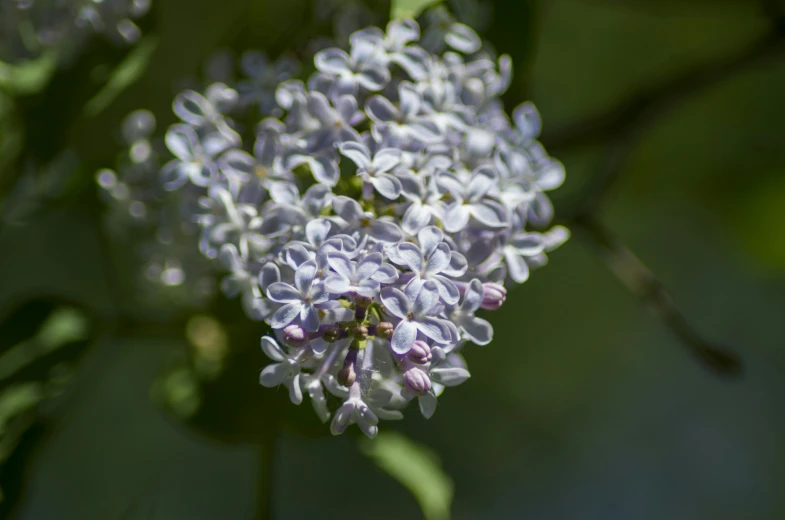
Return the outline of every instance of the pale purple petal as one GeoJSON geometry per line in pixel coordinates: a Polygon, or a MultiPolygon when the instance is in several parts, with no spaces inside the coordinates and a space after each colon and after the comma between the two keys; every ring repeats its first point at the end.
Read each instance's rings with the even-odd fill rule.
{"type": "Polygon", "coordinates": [[[396,353],[400,355],[406,354],[411,348],[417,336],[417,327],[412,323],[407,320],[403,320],[395,328],[391,341],[392,350],[396,353]]]}
{"type": "Polygon", "coordinates": [[[277,363],[266,366],[262,371],[260,375],[260,384],[266,387],[271,388],[280,385],[289,374],[290,370],[289,366],[285,363],[277,363]]]}
{"type": "Polygon", "coordinates": [[[299,303],[290,303],[282,307],[275,312],[270,319],[270,326],[275,329],[282,329],[288,325],[297,318],[301,311],[302,304],[298,302],[299,303]]]}
{"type": "Polygon", "coordinates": [[[369,180],[377,192],[378,192],[387,199],[394,200],[398,198],[402,189],[400,181],[395,177],[389,174],[379,174],[369,180]]]}
{"type": "Polygon", "coordinates": [[[310,243],[317,246],[321,244],[326,240],[331,228],[330,222],[324,219],[317,219],[309,222],[306,226],[305,232],[307,238],[310,243]]]}
{"type": "Polygon", "coordinates": [[[460,292],[453,281],[441,275],[432,275],[429,279],[436,283],[440,298],[445,304],[452,305],[457,304],[460,298],[460,292]]]}
{"type": "Polygon", "coordinates": [[[505,211],[501,206],[485,201],[484,202],[473,204],[469,206],[471,214],[474,218],[485,226],[495,228],[507,226],[505,211]]]}
{"type": "Polygon", "coordinates": [[[350,56],[344,51],[337,48],[330,48],[318,52],[314,57],[314,65],[319,71],[330,74],[339,75],[344,74],[351,71],[350,64],[350,56]]]}
{"type": "Polygon", "coordinates": [[[300,318],[303,326],[307,331],[312,332],[317,331],[320,325],[320,319],[317,311],[313,305],[309,304],[304,304],[300,311],[300,318]]]}
{"type": "Polygon", "coordinates": [[[439,295],[437,286],[434,282],[429,280],[424,283],[414,301],[412,307],[412,312],[416,315],[423,315],[428,313],[439,301],[439,295]]]}
{"type": "Polygon", "coordinates": [[[165,142],[170,152],[181,160],[188,161],[194,157],[199,146],[198,139],[193,129],[186,125],[173,125],[167,132],[165,136],[165,142]]]}
{"type": "Polygon", "coordinates": [[[514,281],[518,283],[522,283],[529,279],[529,269],[524,259],[514,250],[514,249],[507,247],[509,248],[505,248],[504,254],[509,274],[514,281]]]}
{"type": "Polygon", "coordinates": [[[295,273],[295,285],[302,294],[307,294],[310,290],[316,274],[317,268],[316,263],[312,260],[299,265],[295,273]]]}
{"type": "Polygon", "coordinates": [[[468,54],[475,52],[481,47],[481,40],[475,31],[466,25],[459,23],[453,23],[444,37],[445,43],[454,49],[462,52],[468,54]]]}
{"type": "Polygon", "coordinates": [[[451,253],[449,247],[446,243],[442,242],[432,252],[428,258],[425,268],[426,273],[436,274],[448,267],[450,263],[451,253]]]}
{"type": "Polygon", "coordinates": [[[396,224],[385,221],[377,220],[372,222],[369,229],[370,235],[374,237],[377,240],[387,243],[395,243],[401,241],[403,238],[403,234],[396,224]]]}
{"type": "Polygon", "coordinates": [[[395,250],[396,256],[393,260],[396,263],[400,263],[409,268],[412,272],[419,273],[422,269],[422,254],[419,248],[414,244],[407,242],[402,242],[396,246],[395,250]]]}
{"type": "Polygon", "coordinates": [[[478,279],[473,279],[468,286],[465,293],[463,302],[461,306],[461,309],[466,312],[472,313],[478,310],[482,304],[484,291],[482,282],[478,279]]]}
{"type": "Polygon", "coordinates": [[[302,296],[300,292],[289,284],[278,282],[273,282],[267,289],[267,297],[273,301],[280,303],[298,303],[302,301],[302,296]]]}
{"type": "Polygon", "coordinates": [[[447,208],[444,216],[443,223],[445,230],[451,233],[455,233],[464,229],[468,223],[471,215],[470,208],[458,202],[457,202],[447,208]]]}
{"type": "Polygon", "coordinates": [[[331,268],[342,277],[348,280],[352,279],[354,275],[354,269],[353,264],[347,255],[341,252],[330,252],[327,256],[327,261],[331,268]]]}
{"type": "MultiPolygon", "coordinates": [[[[385,148],[378,151],[375,155],[372,162],[373,168],[376,174],[384,173],[388,172],[397,166],[401,161],[401,150],[390,148],[385,148]]],[[[400,188],[398,192],[400,193],[400,188]]]]}
{"type": "Polygon", "coordinates": [[[452,338],[449,328],[444,320],[432,317],[424,317],[416,323],[416,328],[426,336],[441,344],[446,344],[451,342],[452,338]]]}
{"type": "Polygon", "coordinates": [[[366,170],[371,164],[371,155],[369,149],[364,144],[357,142],[347,142],[345,143],[341,143],[339,150],[341,154],[347,157],[354,162],[359,169],[366,170]]]}
{"type": "Polygon", "coordinates": [[[343,196],[338,196],[333,199],[332,203],[332,207],[336,214],[348,222],[356,222],[366,217],[359,203],[351,198],[343,196]]]}
{"type": "Polygon", "coordinates": [[[352,287],[347,279],[336,275],[334,275],[327,278],[324,283],[325,288],[329,293],[336,294],[347,294],[352,291],[352,287]]]}
{"type": "Polygon", "coordinates": [[[485,345],[491,342],[493,337],[493,329],[490,323],[482,318],[473,317],[473,318],[465,320],[460,324],[466,336],[474,343],[478,345],[485,345]]]}
{"type": "Polygon", "coordinates": [[[418,202],[414,202],[409,206],[402,219],[402,228],[409,234],[414,234],[430,224],[432,220],[432,213],[426,209],[418,202]]]}
{"type": "Polygon", "coordinates": [[[410,310],[410,303],[406,295],[398,289],[391,287],[387,287],[381,290],[381,300],[386,310],[391,314],[399,318],[404,319],[406,318],[410,310]]]}
{"type": "Polygon", "coordinates": [[[382,96],[374,96],[369,99],[366,104],[366,112],[373,121],[380,122],[389,122],[398,120],[400,114],[397,108],[387,99],[382,96]]]}
{"type": "Polygon", "coordinates": [[[283,361],[286,357],[284,353],[280,347],[274,339],[268,336],[263,336],[261,340],[261,347],[266,356],[274,361],[278,362],[283,361]]]}
{"type": "Polygon", "coordinates": [[[290,401],[294,404],[298,405],[302,403],[303,398],[302,391],[300,384],[300,375],[298,372],[287,384],[289,391],[290,401]]]}
{"type": "Polygon", "coordinates": [[[356,289],[357,294],[367,297],[371,298],[375,296],[379,292],[380,284],[378,281],[371,279],[366,279],[361,281],[358,285],[356,289]]]}
{"type": "Polygon", "coordinates": [[[466,369],[458,367],[452,367],[448,368],[441,368],[435,369],[431,372],[434,382],[450,387],[459,385],[464,382],[470,377],[470,373],[466,369]]]}
{"type": "Polygon", "coordinates": [[[355,267],[355,271],[359,280],[364,280],[369,278],[378,270],[382,263],[382,253],[372,253],[361,260],[355,267]]]}

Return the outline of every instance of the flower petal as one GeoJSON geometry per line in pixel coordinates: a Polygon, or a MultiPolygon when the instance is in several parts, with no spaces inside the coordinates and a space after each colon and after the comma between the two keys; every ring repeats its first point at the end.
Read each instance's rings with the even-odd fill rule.
{"type": "Polygon", "coordinates": [[[275,282],[270,284],[266,292],[269,299],[279,303],[299,303],[302,299],[301,293],[291,285],[281,282],[275,282]]]}
{"type": "Polygon", "coordinates": [[[400,181],[395,177],[389,174],[383,173],[370,178],[370,181],[378,193],[388,199],[393,200],[397,199],[401,195],[402,187],[400,181]]]}
{"type": "Polygon", "coordinates": [[[278,362],[282,361],[287,358],[283,351],[278,344],[272,337],[268,336],[263,336],[261,340],[261,347],[263,351],[267,357],[273,360],[278,362]]]}
{"type": "Polygon", "coordinates": [[[284,362],[285,363],[277,363],[266,366],[262,371],[260,375],[260,384],[269,388],[280,385],[289,374],[290,370],[288,364],[284,362]]]}
{"type": "Polygon", "coordinates": [[[433,381],[448,387],[459,385],[464,382],[470,377],[470,373],[465,368],[452,367],[454,368],[439,368],[431,370],[431,376],[433,381]]]}
{"type": "Polygon", "coordinates": [[[404,293],[398,289],[391,287],[387,287],[381,290],[381,300],[386,310],[391,314],[399,318],[404,319],[406,318],[410,310],[410,302],[404,293]]]}
{"type": "Polygon", "coordinates": [[[465,320],[460,324],[463,331],[468,338],[474,343],[478,345],[485,345],[491,342],[493,337],[493,329],[491,324],[486,320],[474,316],[473,318],[465,320]]]}
{"type": "Polygon", "coordinates": [[[403,320],[395,328],[391,341],[392,350],[396,353],[400,355],[406,354],[411,348],[417,336],[417,327],[411,322],[407,320],[403,320]]]}
{"type": "Polygon", "coordinates": [[[270,326],[274,329],[282,329],[296,319],[300,312],[302,304],[298,302],[299,303],[290,303],[283,306],[274,313],[270,319],[270,326]]]}
{"type": "Polygon", "coordinates": [[[378,241],[386,243],[397,243],[403,239],[403,235],[400,229],[397,225],[391,222],[380,220],[376,220],[371,223],[369,230],[369,234],[378,241]]]}
{"type": "Polygon", "coordinates": [[[416,245],[409,242],[400,242],[395,248],[395,255],[390,259],[395,263],[404,265],[409,268],[412,272],[419,274],[422,269],[422,254],[420,250],[416,245]]]}
{"type": "Polygon", "coordinates": [[[367,170],[371,163],[371,154],[369,148],[362,143],[350,141],[351,142],[345,142],[340,144],[339,149],[340,153],[354,162],[359,170],[367,170]]]}
{"type": "Polygon", "coordinates": [[[317,311],[312,304],[303,304],[300,313],[301,322],[306,331],[311,332],[316,332],[320,325],[320,319],[317,311]]]}
{"type": "Polygon", "coordinates": [[[317,269],[315,261],[311,260],[300,265],[295,272],[295,285],[302,295],[309,293],[315,277],[317,269]]]}

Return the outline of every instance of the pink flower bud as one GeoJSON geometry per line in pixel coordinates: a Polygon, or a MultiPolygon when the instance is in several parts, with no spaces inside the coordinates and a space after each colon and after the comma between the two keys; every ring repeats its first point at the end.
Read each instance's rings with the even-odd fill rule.
{"type": "Polygon", "coordinates": [[[284,342],[291,347],[299,347],[308,342],[308,334],[301,325],[292,324],[287,326],[283,330],[284,338],[284,342]]]}
{"type": "Polygon", "coordinates": [[[481,305],[481,308],[487,310],[496,310],[500,308],[506,299],[507,290],[501,285],[494,283],[483,283],[483,297],[481,305]]]}
{"type": "Polygon", "coordinates": [[[413,366],[403,374],[404,384],[411,390],[416,393],[421,394],[427,392],[431,387],[431,381],[428,375],[422,370],[413,366]]]}
{"type": "Polygon", "coordinates": [[[421,340],[416,340],[407,354],[408,358],[413,362],[419,364],[424,364],[430,362],[432,358],[431,350],[428,344],[421,340]]]}
{"type": "Polygon", "coordinates": [[[376,336],[380,338],[386,339],[390,339],[394,331],[394,327],[392,323],[388,322],[380,322],[376,327],[376,336]]]}

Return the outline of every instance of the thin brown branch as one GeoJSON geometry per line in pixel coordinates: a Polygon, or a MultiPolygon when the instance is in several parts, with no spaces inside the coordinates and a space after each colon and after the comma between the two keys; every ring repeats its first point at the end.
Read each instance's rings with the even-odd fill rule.
{"type": "Polygon", "coordinates": [[[716,347],[702,337],[689,323],[683,314],[679,311],[671,297],[660,282],[656,279],[651,270],[593,216],[585,214],[572,220],[573,227],[591,241],[613,273],[631,292],[640,298],[680,341],[703,365],[719,375],[730,377],[739,377],[742,371],[742,363],[736,355],[722,348],[716,347]]]}
{"type": "Polygon", "coordinates": [[[785,49],[785,23],[779,17],[772,21],[773,29],[731,56],[700,65],[672,78],[645,88],[606,112],[591,116],[586,119],[544,135],[542,140],[551,152],[558,152],[580,145],[593,144],[616,138],[630,131],[633,127],[640,126],[662,115],[695,94],[721,82],[750,67],[776,56],[785,49]]]}

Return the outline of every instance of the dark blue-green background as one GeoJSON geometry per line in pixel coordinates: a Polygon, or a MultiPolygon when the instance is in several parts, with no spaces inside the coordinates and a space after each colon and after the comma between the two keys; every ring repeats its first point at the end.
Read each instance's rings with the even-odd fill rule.
{"type": "MultiPolygon", "coordinates": [[[[472,379],[442,396],[437,414],[427,422],[412,408],[403,422],[382,424],[432,448],[455,483],[453,519],[775,519],[785,517],[785,127],[785,46],[774,40],[771,53],[699,88],[685,90],[654,110],[598,217],[652,269],[693,325],[707,338],[733,348],[744,360],[744,376],[735,381],[717,377],[695,361],[661,323],[614,276],[580,232],[526,283],[512,290],[503,308],[490,316],[497,334],[492,344],[465,350],[472,379]]],[[[25,488],[15,519],[250,519],[256,507],[258,457],[253,444],[221,442],[174,418],[151,400],[151,383],[187,348],[179,322],[163,322],[154,333],[105,329],[83,357],[67,397],[46,412],[52,426],[24,464],[25,488]]],[[[724,63],[773,30],[758,1],[553,0],[499,0],[487,37],[515,59],[516,79],[506,101],[533,99],[544,117],[544,144],[567,165],[567,182],[555,199],[561,210],[591,182],[607,148],[619,137],[600,129],[581,140],[565,141],[560,130],[608,111],[706,63],[724,63]]],[[[129,252],[114,244],[109,264],[101,229],[91,181],[94,168],[110,164],[120,149],[114,130],[128,111],[145,106],[170,122],[169,105],[181,79],[197,73],[209,52],[219,47],[280,49],[288,27],[297,22],[302,2],[158,0],[148,24],[158,43],[142,76],[97,116],[71,116],[80,93],[49,87],[24,118],[16,122],[26,150],[47,154],[47,138],[74,149],[82,162],[76,173],[86,179],[75,192],[33,213],[25,222],[0,228],[0,311],[36,295],[57,295],[82,304],[99,315],[119,304],[109,279],[128,280],[129,252]]],[[[357,451],[355,436],[332,437],[307,409],[278,434],[273,463],[272,490],[274,518],[420,518],[415,498],[357,451]]],[[[286,392],[261,390],[230,395],[213,420],[239,409],[264,425],[269,403],[289,414],[286,392]]],[[[245,372],[253,388],[265,360],[250,329],[245,372]]],[[[128,298],[120,304],[142,316],[128,298]]],[[[13,164],[1,173],[13,176],[13,164]]]]}

